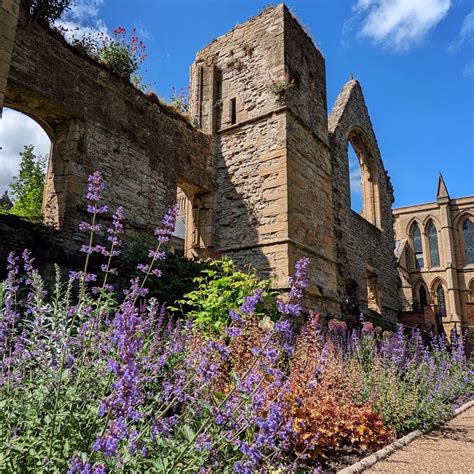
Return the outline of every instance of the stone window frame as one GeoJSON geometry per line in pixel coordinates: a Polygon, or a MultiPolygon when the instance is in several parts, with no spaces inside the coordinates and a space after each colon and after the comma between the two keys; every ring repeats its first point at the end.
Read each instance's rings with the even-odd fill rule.
{"type": "Polygon", "coordinates": [[[426,222],[424,229],[425,229],[424,235],[427,249],[425,262],[427,268],[441,268],[442,266],[441,250],[439,245],[440,241],[440,231],[433,218],[429,216],[429,218],[426,222]],[[438,259],[438,265],[433,265],[432,253],[433,253],[432,243],[430,237],[430,228],[434,228],[436,235],[436,239],[438,259]]]}
{"type": "Polygon", "coordinates": [[[378,271],[371,267],[367,265],[366,274],[367,303],[367,308],[379,314],[382,314],[382,308],[380,290],[379,283],[378,279],[379,275],[378,271]],[[372,292],[374,297],[369,296],[372,292]]]}
{"type": "Polygon", "coordinates": [[[445,288],[440,284],[439,284],[436,289],[437,313],[442,317],[446,317],[447,315],[446,293],[445,288]]]}
{"type": "Polygon", "coordinates": [[[430,286],[430,294],[431,300],[436,306],[438,311],[439,306],[438,295],[438,291],[439,287],[442,287],[444,294],[445,311],[445,315],[442,315],[443,318],[447,317],[448,314],[450,314],[450,307],[448,289],[446,282],[440,277],[436,277],[432,282],[430,286]]]}
{"type": "Polygon", "coordinates": [[[426,269],[425,246],[422,230],[423,227],[419,221],[415,220],[410,223],[409,229],[409,239],[412,252],[411,251],[412,259],[412,263],[411,267],[416,271],[422,271],[426,269]],[[414,235],[416,229],[420,235],[420,239],[421,251],[417,251],[415,247],[415,240],[414,235]],[[418,263],[417,255],[420,255],[421,253],[422,265],[418,266],[417,261],[418,263]]]}
{"type": "Polygon", "coordinates": [[[229,120],[230,125],[236,125],[238,121],[237,118],[237,98],[235,97],[231,97],[229,101],[229,120]]]}
{"type": "Polygon", "coordinates": [[[474,259],[471,263],[467,259],[466,245],[465,238],[465,231],[464,226],[468,220],[474,226],[474,216],[469,213],[464,213],[461,217],[458,222],[458,227],[459,243],[460,255],[463,266],[474,266],[474,259]]]}
{"type": "Polygon", "coordinates": [[[467,287],[467,299],[468,303],[473,303],[474,305],[474,278],[472,278],[468,284],[467,287]]]}
{"type": "MultiPolygon", "coordinates": [[[[380,171],[377,164],[376,155],[370,144],[370,142],[362,128],[355,126],[350,129],[347,136],[346,143],[346,158],[349,171],[349,144],[351,145],[358,159],[361,174],[362,190],[362,211],[359,215],[365,220],[382,231],[382,215],[380,189],[379,179],[380,171]]],[[[350,189],[350,181],[349,183],[349,191],[350,189]]]]}
{"type": "Polygon", "coordinates": [[[431,296],[429,289],[426,283],[423,279],[418,279],[413,287],[413,306],[416,306],[418,303],[423,311],[424,306],[427,305],[431,304],[432,299],[431,296]],[[426,301],[425,305],[421,305],[421,289],[422,287],[425,291],[426,297],[426,301]]]}

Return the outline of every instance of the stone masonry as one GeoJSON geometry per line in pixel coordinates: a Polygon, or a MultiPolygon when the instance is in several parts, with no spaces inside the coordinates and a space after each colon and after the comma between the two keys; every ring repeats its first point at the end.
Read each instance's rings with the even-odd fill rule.
{"type": "MultiPolygon", "coordinates": [[[[191,69],[191,115],[188,119],[141,92],[78,49],[68,45],[61,36],[28,20],[26,12],[20,12],[11,55],[3,56],[0,72],[8,75],[3,104],[33,117],[47,132],[53,141],[43,206],[45,222],[56,229],[56,238],[65,242],[78,242],[77,225],[82,216],[83,197],[88,174],[97,169],[103,172],[109,184],[107,199],[113,208],[123,204],[130,224],[137,227],[157,223],[178,194],[182,218],[186,221],[184,250],[188,256],[205,257],[216,253],[229,254],[239,266],[253,265],[261,275],[272,276],[275,288],[286,290],[296,259],[307,255],[311,261],[308,306],[334,315],[356,308],[394,319],[399,309],[398,287],[391,208],[393,197],[359,82],[352,80],[345,85],[328,119],[325,60],[313,42],[284,4],[268,9],[219,38],[198,53],[191,69]],[[362,170],[364,207],[361,215],[351,212],[347,149],[350,141],[356,150],[362,170]]],[[[1,7],[0,24],[13,20],[1,7]]]]}
{"type": "Polygon", "coordinates": [[[19,0],[0,0],[0,117],[1,117],[4,101],[11,60],[11,56],[14,44],[19,10],[19,0]]]}
{"type": "Polygon", "coordinates": [[[156,100],[145,95],[79,51],[72,48],[60,37],[32,22],[22,13],[19,18],[5,98],[5,106],[26,113],[42,125],[52,141],[43,209],[46,222],[74,238],[84,204],[83,199],[88,174],[99,168],[109,184],[107,199],[112,208],[123,205],[129,222],[137,227],[158,223],[166,210],[176,200],[176,187],[202,189],[210,189],[213,185],[211,177],[212,154],[210,137],[195,129],[183,118],[164,107],[156,100]]]}
{"type": "MultiPolygon", "coordinates": [[[[455,324],[457,330],[467,334],[467,344],[474,349],[474,196],[451,199],[442,175],[438,182],[436,202],[398,208],[394,210],[398,265],[402,283],[401,296],[404,311],[402,317],[404,321],[412,319],[414,313],[431,311],[435,317],[435,324],[449,336],[455,324]],[[416,228],[419,232],[419,248],[415,243],[416,228]]],[[[421,327],[426,326],[427,318],[419,320],[421,327]]],[[[425,329],[430,330],[429,324],[425,329]]]]}
{"type": "Polygon", "coordinates": [[[341,92],[328,123],[324,58],[300,25],[284,5],[269,9],[216,40],[198,54],[191,70],[192,113],[198,124],[216,139],[216,181],[214,223],[214,242],[216,247],[243,264],[250,261],[262,270],[276,275],[275,286],[284,289],[296,259],[305,254],[311,258],[311,285],[308,291],[318,308],[338,313],[349,306],[370,309],[394,318],[399,308],[398,278],[393,250],[392,190],[382,162],[360,85],[351,80],[341,92]],[[365,203],[363,216],[351,212],[347,150],[349,140],[356,146],[363,173],[365,203]],[[286,80],[291,84],[283,93],[276,93],[271,87],[286,80]]]}

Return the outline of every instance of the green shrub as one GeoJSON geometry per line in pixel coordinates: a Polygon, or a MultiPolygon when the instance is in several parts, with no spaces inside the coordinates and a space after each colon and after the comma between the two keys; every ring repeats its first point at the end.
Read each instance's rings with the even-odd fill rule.
{"type": "MultiPolygon", "coordinates": [[[[269,312],[269,308],[263,308],[268,301],[271,294],[270,287],[270,280],[259,280],[255,271],[245,272],[236,270],[231,258],[224,258],[210,262],[209,267],[201,271],[203,275],[193,280],[199,288],[186,294],[183,299],[177,301],[181,310],[185,307],[187,316],[192,318],[195,326],[201,328],[207,333],[221,333],[230,321],[229,311],[239,307],[244,302],[245,298],[259,288],[263,289],[264,303],[257,307],[257,315],[263,316],[269,312]]],[[[178,307],[173,309],[177,311],[178,307]]]]}
{"type": "Polygon", "coordinates": [[[32,218],[41,216],[45,179],[46,157],[38,156],[34,154],[34,145],[25,145],[23,152],[20,152],[21,159],[18,177],[14,177],[10,186],[14,200],[14,204],[9,213],[23,217],[32,218]]]}

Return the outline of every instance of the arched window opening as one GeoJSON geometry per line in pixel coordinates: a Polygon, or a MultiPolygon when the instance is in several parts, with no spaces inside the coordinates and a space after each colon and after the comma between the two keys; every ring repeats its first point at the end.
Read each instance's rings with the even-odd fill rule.
{"type": "Polygon", "coordinates": [[[376,162],[371,152],[361,131],[353,130],[349,136],[347,146],[348,168],[349,172],[350,198],[351,209],[373,225],[381,228],[381,212],[377,168],[374,163],[376,162]]]}
{"type": "Polygon", "coordinates": [[[418,269],[422,269],[424,266],[422,239],[421,232],[419,226],[415,223],[412,229],[412,236],[414,256],[415,266],[418,269]]]}
{"type": "Polygon", "coordinates": [[[369,309],[378,313],[381,313],[381,307],[378,289],[378,278],[376,274],[370,271],[367,271],[367,297],[368,309],[369,309]]]}
{"type": "Polygon", "coordinates": [[[428,226],[428,238],[429,242],[430,252],[431,267],[440,267],[440,259],[438,241],[438,235],[437,230],[433,222],[430,222],[428,226]]]}
{"type": "Polygon", "coordinates": [[[42,216],[44,191],[51,144],[49,136],[39,124],[28,116],[12,109],[4,108],[0,124],[0,213],[7,213],[30,218],[38,218],[42,216]]]}
{"type": "Polygon", "coordinates": [[[186,257],[208,258],[208,250],[212,245],[213,234],[212,217],[212,194],[208,192],[203,192],[199,187],[184,181],[180,181],[177,191],[178,214],[175,229],[175,239],[179,241],[179,247],[186,257]]]}
{"type": "Polygon", "coordinates": [[[425,287],[424,285],[420,285],[419,292],[419,300],[421,308],[422,310],[428,303],[427,292],[425,287]]]}
{"type": "Polygon", "coordinates": [[[358,157],[350,141],[348,144],[349,176],[350,184],[350,195],[351,209],[358,214],[362,214],[363,210],[362,191],[362,181],[361,170],[358,157]]]}
{"type": "Polygon", "coordinates": [[[437,288],[436,293],[438,310],[438,314],[442,317],[446,317],[446,307],[445,294],[443,286],[440,283],[437,288]]]}
{"type": "Polygon", "coordinates": [[[468,300],[470,303],[474,303],[474,280],[472,280],[469,287],[468,296],[468,300]]]}
{"type": "Polygon", "coordinates": [[[183,190],[179,187],[177,187],[177,198],[178,214],[176,220],[175,229],[173,234],[173,238],[175,250],[179,253],[184,254],[185,250],[186,228],[187,215],[188,209],[187,205],[189,200],[183,190]]]}
{"type": "Polygon", "coordinates": [[[474,264],[474,222],[471,221],[470,218],[464,220],[462,228],[465,254],[465,260],[466,264],[474,264]]]}

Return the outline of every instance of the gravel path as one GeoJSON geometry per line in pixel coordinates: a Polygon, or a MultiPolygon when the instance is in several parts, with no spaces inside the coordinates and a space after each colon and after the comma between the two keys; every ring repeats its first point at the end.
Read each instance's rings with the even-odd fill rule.
{"type": "Polygon", "coordinates": [[[383,461],[364,471],[364,473],[431,473],[435,474],[446,473],[467,473],[474,474],[474,406],[456,417],[441,428],[415,440],[404,448],[396,452],[383,461]]]}

